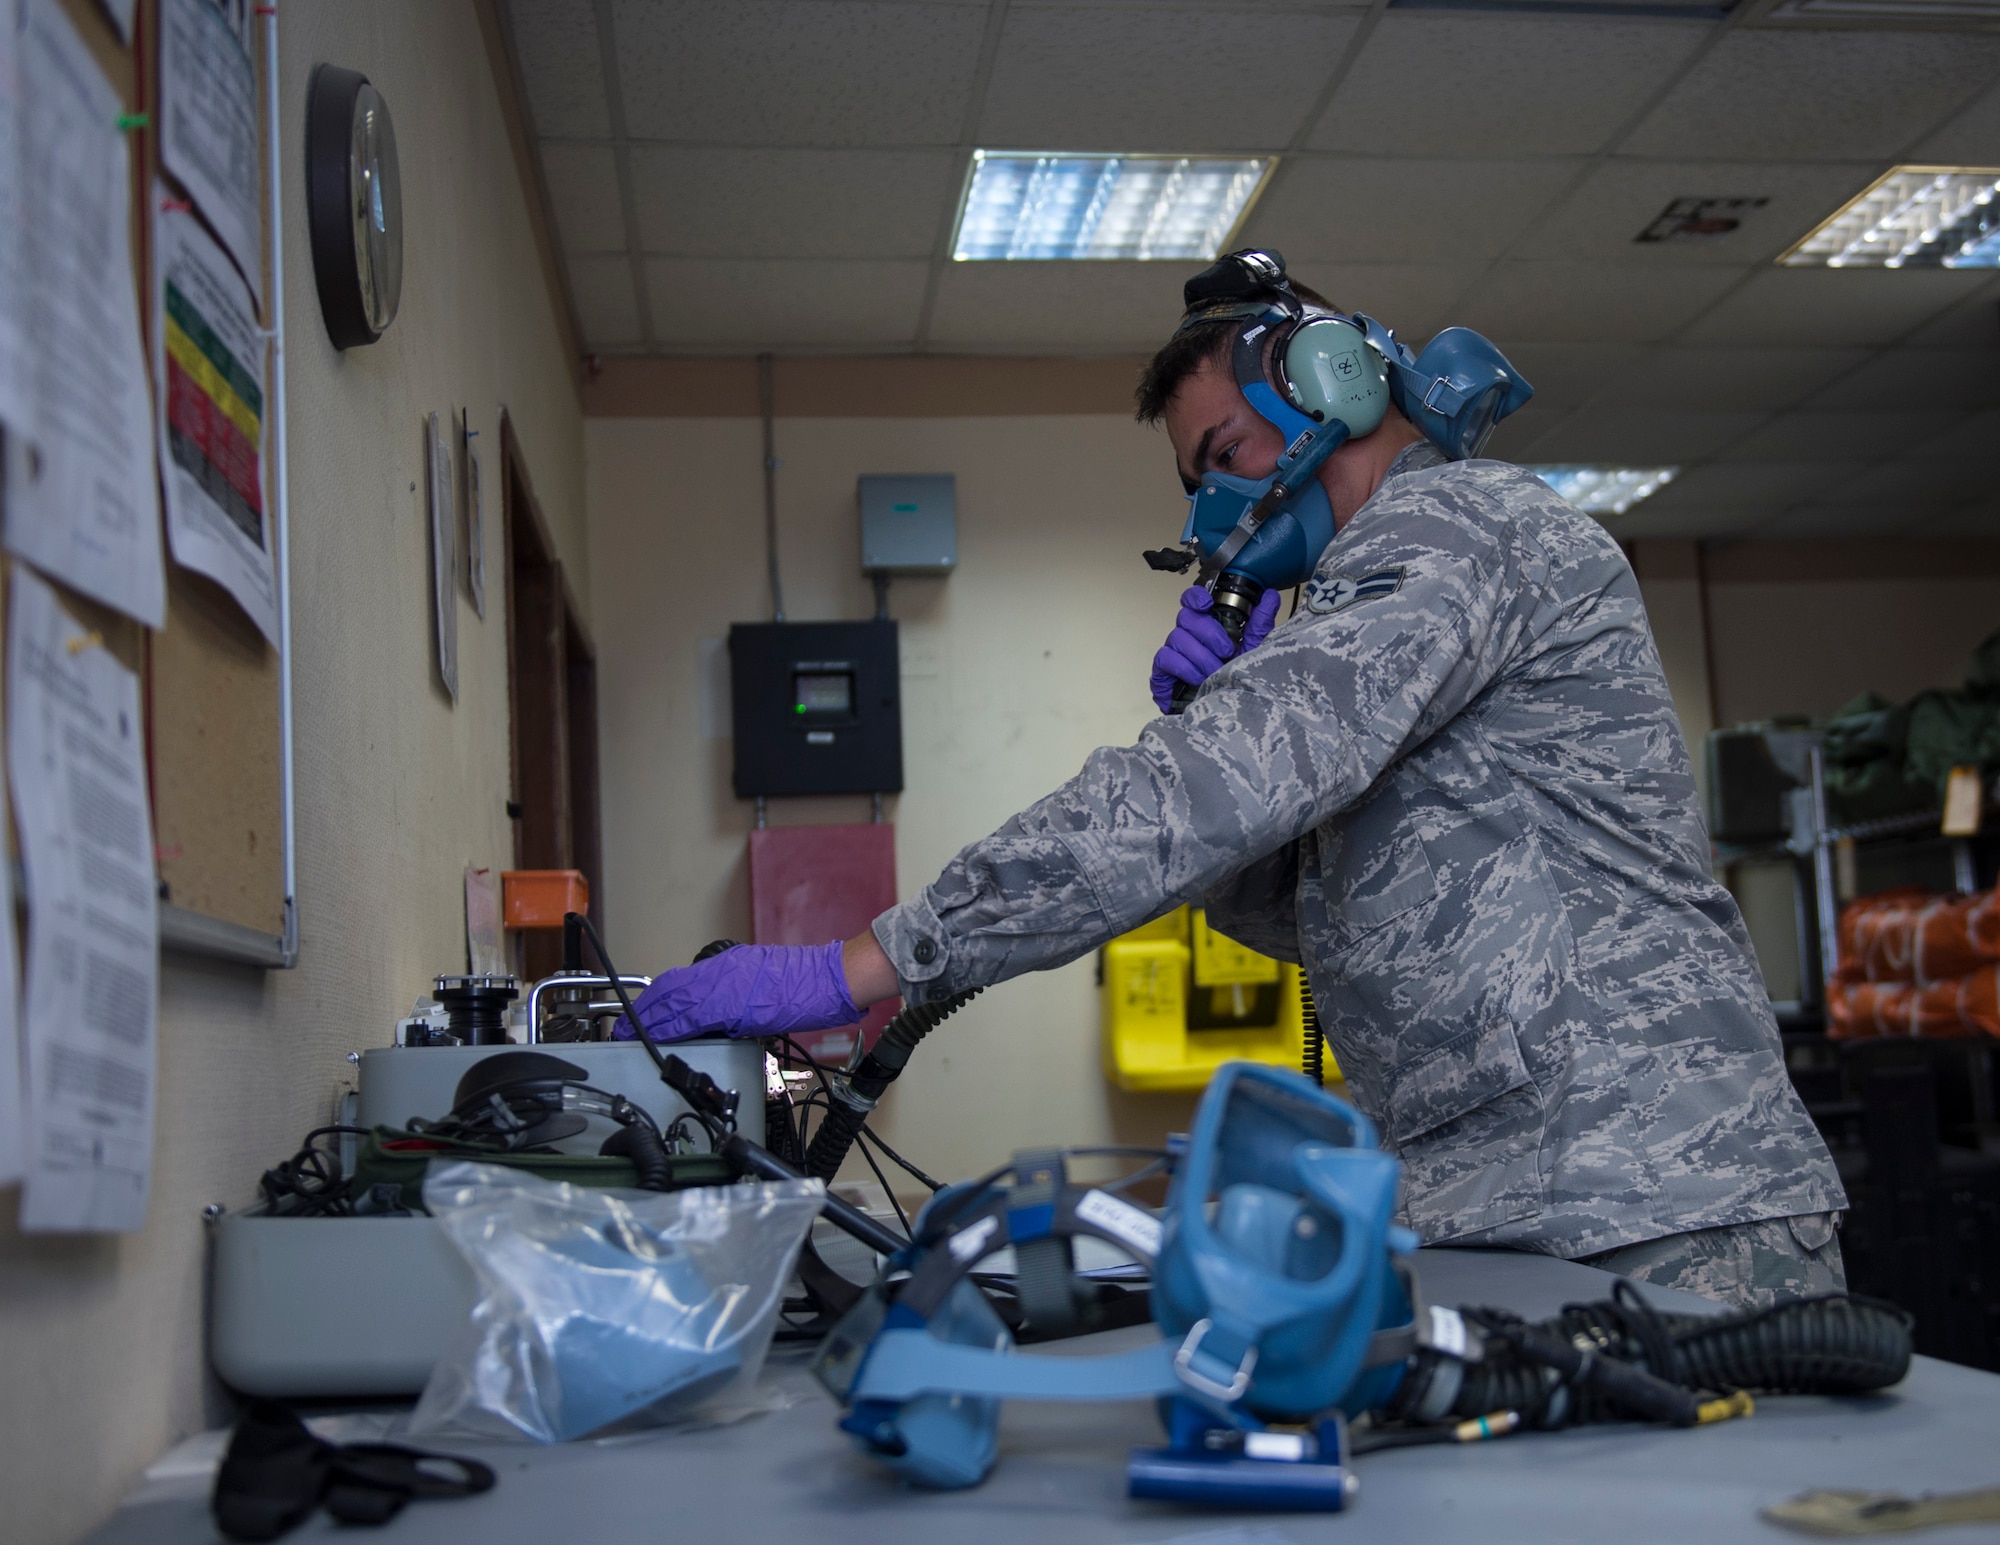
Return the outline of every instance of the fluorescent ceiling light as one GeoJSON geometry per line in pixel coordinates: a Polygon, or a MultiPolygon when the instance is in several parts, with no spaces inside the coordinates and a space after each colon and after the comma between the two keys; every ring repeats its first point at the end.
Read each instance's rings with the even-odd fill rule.
{"type": "Polygon", "coordinates": [[[1541,479],[1561,497],[1584,512],[1593,515],[1622,514],[1672,480],[1679,473],[1679,467],[1629,468],[1570,464],[1530,465],[1526,469],[1541,479]]]}
{"type": "Polygon", "coordinates": [[[1840,209],[1778,260],[1786,266],[2000,268],[2000,168],[1906,166],[1894,168],[1840,209]]]}
{"type": "Polygon", "coordinates": [[[1906,27],[1914,23],[1953,24],[2000,22],[2000,0],[1779,0],[1756,19],[1769,24],[1869,24],[1906,27]]]}
{"type": "Polygon", "coordinates": [[[953,244],[955,260],[1046,259],[1213,259],[1232,236],[1275,162],[1275,157],[1243,158],[988,152],[975,150],[953,244]]]}

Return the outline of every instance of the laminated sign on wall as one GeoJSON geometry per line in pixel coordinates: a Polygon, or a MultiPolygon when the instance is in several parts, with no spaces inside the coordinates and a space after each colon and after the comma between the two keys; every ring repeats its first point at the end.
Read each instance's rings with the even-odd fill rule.
{"type": "Polygon", "coordinates": [[[215,580],[231,593],[268,640],[277,644],[278,628],[275,572],[263,490],[265,347],[250,294],[223,252],[192,215],[164,208],[156,220],[154,335],[161,468],[171,549],[176,561],[215,580]]]}
{"type": "Polygon", "coordinates": [[[158,963],[157,897],[138,678],[68,616],[51,587],[17,563],[9,598],[6,674],[8,768],[29,904],[25,1002],[26,1185],[18,1218],[23,1229],[127,1231],[142,1226],[149,1187],[155,1101],[158,963]]]}

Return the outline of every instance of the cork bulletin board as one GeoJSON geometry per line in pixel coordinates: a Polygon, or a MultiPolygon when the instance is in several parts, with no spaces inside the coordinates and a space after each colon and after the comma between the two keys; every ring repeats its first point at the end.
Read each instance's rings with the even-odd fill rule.
{"type": "MultiPolygon", "coordinates": [[[[175,562],[170,548],[166,560],[166,626],[153,630],[56,584],[65,606],[125,664],[141,672],[160,894],[162,947],[266,966],[290,965],[297,949],[288,895],[284,665],[278,649],[223,586],[175,562]]],[[[159,143],[159,48],[162,0],[136,0],[128,42],[111,18],[122,7],[93,0],[60,0],[63,10],[124,102],[132,152],[131,232],[147,361],[153,360],[153,228],[156,200],[187,192],[162,170],[159,143]]],[[[263,247],[260,327],[272,330],[278,290],[267,214],[273,161],[268,136],[265,24],[247,0],[203,0],[247,21],[257,88],[256,127],[261,173],[257,220],[263,247]]],[[[257,464],[265,530],[280,574],[285,561],[272,462],[277,392],[275,346],[268,342],[257,464]]]]}

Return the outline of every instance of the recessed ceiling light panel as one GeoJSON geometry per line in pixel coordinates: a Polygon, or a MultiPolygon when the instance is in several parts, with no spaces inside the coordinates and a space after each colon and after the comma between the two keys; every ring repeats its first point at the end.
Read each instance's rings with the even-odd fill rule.
{"type": "Polygon", "coordinates": [[[1146,259],[1212,259],[1225,248],[1268,176],[1276,158],[1242,158],[989,152],[975,150],[952,247],[955,260],[1146,259]]]}
{"type": "Polygon", "coordinates": [[[1550,486],[1558,495],[1583,512],[1591,515],[1622,514],[1672,480],[1679,473],[1680,467],[1633,468],[1570,464],[1531,465],[1525,468],[1550,486]]]}
{"type": "Polygon", "coordinates": [[[2000,24],[2000,0],[1769,0],[1751,17],[1756,24],[1811,27],[1938,28],[1989,30],[2000,24]]]}
{"type": "Polygon", "coordinates": [[[2000,168],[1895,167],[1839,210],[1778,260],[1785,266],[2000,268],[2000,168]]]}

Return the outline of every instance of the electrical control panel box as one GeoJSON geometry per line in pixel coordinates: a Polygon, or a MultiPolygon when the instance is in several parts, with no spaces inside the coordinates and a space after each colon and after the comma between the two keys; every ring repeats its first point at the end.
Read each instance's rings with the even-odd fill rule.
{"type": "Polygon", "coordinates": [[[854,622],[733,624],[729,638],[734,747],[733,787],[737,798],[899,792],[903,786],[897,629],[893,620],[854,622]]]}
{"type": "Polygon", "coordinates": [[[940,575],[949,573],[957,564],[955,478],[952,474],[923,475],[864,475],[858,480],[863,571],[895,575],[940,575]]]}

